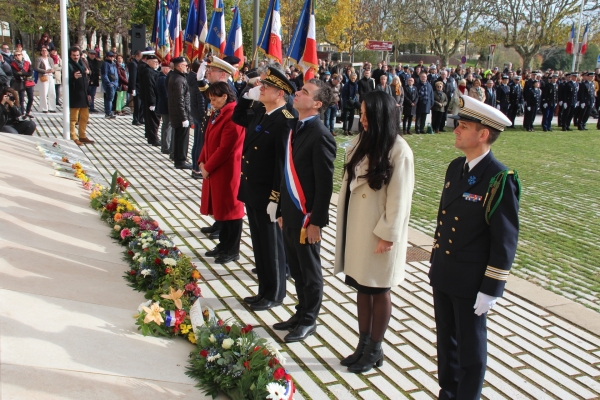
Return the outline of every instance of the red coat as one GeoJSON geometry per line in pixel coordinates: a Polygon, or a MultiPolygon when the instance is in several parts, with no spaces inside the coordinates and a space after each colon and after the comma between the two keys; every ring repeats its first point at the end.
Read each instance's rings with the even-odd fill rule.
{"type": "Polygon", "coordinates": [[[204,167],[210,176],[203,180],[202,187],[200,212],[204,215],[212,215],[216,221],[223,221],[241,219],[244,215],[244,204],[237,199],[240,184],[242,152],[245,128],[234,123],[232,117],[235,101],[223,106],[215,120],[211,123],[212,117],[209,117],[205,134],[205,141],[198,161],[204,163],[204,167]]]}

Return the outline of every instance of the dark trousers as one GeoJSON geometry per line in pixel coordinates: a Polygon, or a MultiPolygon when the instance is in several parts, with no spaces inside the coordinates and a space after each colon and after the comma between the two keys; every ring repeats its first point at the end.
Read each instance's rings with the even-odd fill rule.
{"type": "Polygon", "coordinates": [[[95,97],[98,87],[99,86],[94,86],[90,85],[89,88],[89,94],[91,98],[90,100],[89,109],[91,111],[96,111],[95,108],[95,97]]]}
{"type": "Polygon", "coordinates": [[[419,112],[416,114],[415,129],[418,133],[425,133],[424,128],[425,130],[425,123],[428,113],[419,113],[419,112]]]}
{"type": "Polygon", "coordinates": [[[326,126],[333,134],[334,130],[334,126],[337,112],[337,106],[338,105],[334,104],[330,106],[325,110],[324,119],[325,128],[326,126]]]}
{"type": "Polygon", "coordinates": [[[270,218],[265,209],[256,209],[246,204],[246,210],[249,223],[252,244],[259,285],[258,294],[269,301],[282,302],[286,294],[286,261],[283,240],[283,234],[277,222],[271,222],[270,218]]]}
{"type": "Polygon", "coordinates": [[[410,131],[412,124],[412,117],[414,117],[410,114],[404,114],[403,117],[402,124],[403,132],[407,132],[410,131]]]}
{"type": "Polygon", "coordinates": [[[144,121],[145,119],[145,136],[149,144],[153,144],[160,143],[159,137],[158,136],[158,132],[160,120],[159,115],[152,111],[147,107],[144,111],[145,116],[144,121]]]}
{"type": "Polygon", "coordinates": [[[144,119],[140,118],[140,114],[141,106],[139,98],[139,95],[134,96],[132,95],[131,99],[133,107],[132,118],[132,123],[136,124],[141,122],[139,121],[144,119]]]}
{"type": "Polygon", "coordinates": [[[439,124],[440,131],[443,131],[446,125],[446,124],[448,109],[449,106],[446,106],[441,117],[440,126],[439,124]]]}
{"type": "Polygon", "coordinates": [[[189,146],[189,127],[186,128],[182,127],[173,128],[173,145],[172,143],[174,161],[175,165],[185,164],[187,157],[189,146]]]}
{"type": "Polygon", "coordinates": [[[562,128],[566,130],[566,129],[570,129],[571,122],[574,116],[575,111],[575,107],[571,106],[567,106],[567,108],[563,109],[562,120],[562,128]]]}
{"type": "Polygon", "coordinates": [[[300,243],[300,228],[285,228],[285,217],[283,217],[284,223],[283,234],[286,257],[290,269],[290,273],[295,282],[295,286],[298,299],[298,304],[296,307],[296,314],[299,318],[299,325],[308,326],[315,323],[320,310],[323,293],[323,277],[321,268],[320,253],[320,242],[313,244],[308,244],[307,240],[304,245],[300,243]]]}
{"type": "Polygon", "coordinates": [[[161,132],[160,138],[161,142],[161,152],[164,154],[173,154],[174,136],[174,130],[170,123],[169,114],[159,114],[161,122],[160,130],[161,132]]]}
{"type": "Polygon", "coordinates": [[[442,127],[442,123],[444,115],[444,111],[432,111],[432,128],[434,132],[438,132],[442,127]]]}
{"type": "Polygon", "coordinates": [[[342,111],[341,117],[343,125],[343,130],[346,131],[351,131],[353,125],[355,112],[354,108],[343,108],[342,111]]]}
{"type": "Polygon", "coordinates": [[[115,97],[116,92],[116,88],[111,84],[107,85],[103,85],[104,92],[104,101],[105,115],[112,115],[112,111],[113,101],[115,97]]]}
{"type": "Polygon", "coordinates": [[[475,302],[475,298],[463,298],[447,294],[434,288],[433,293],[437,337],[438,373],[440,388],[439,399],[479,400],[481,395],[487,360],[487,340],[486,315],[475,316],[473,306],[475,302]]]}
{"type": "Polygon", "coordinates": [[[192,162],[193,170],[198,172],[200,170],[198,166],[198,162],[201,151],[203,146],[204,140],[204,131],[201,125],[201,121],[194,119],[194,140],[192,148],[192,162]]]}
{"type": "Polygon", "coordinates": [[[542,110],[543,112],[542,127],[547,130],[551,130],[551,125],[553,118],[554,114],[555,106],[548,105],[547,108],[546,108],[542,110]]]}
{"type": "Polygon", "coordinates": [[[21,111],[22,111],[24,115],[30,114],[33,103],[34,94],[33,93],[33,87],[27,87],[23,90],[19,91],[19,95],[21,104],[21,111]],[[27,104],[25,109],[25,107],[25,95],[27,95],[27,104]]]}
{"type": "Polygon", "coordinates": [[[235,219],[237,220],[217,221],[221,226],[218,248],[224,252],[228,255],[232,255],[239,254],[240,245],[243,223],[243,219],[235,219]]]}
{"type": "Polygon", "coordinates": [[[61,103],[60,100],[60,92],[61,84],[55,84],[55,103],[57,106],[61,103]]]}
{"type": "Polygon", "coordinates": [[[523,125],[526,130],[531,130],[533,129],[533,125],[535,121],[537,113],[537,109],[533,107],[532,106],[530,111],[529,112],[526,108],[524,114],[524,120],[523,125]]]}
{"type": "Polygon", "coordinates": [[[591,110],[591,106],[587,105],[584,109],[580,109],[578,121],[578,128],[582,131],[585,127],[589,118],[591,110]]]}
{"type": "Polygon", "coordinates": [[[36,124],[31,121],[20,121],[13,124],[5,124],[1,129],[0,127],[0,132],[25,135],[31,135],[35,132],[36,128],[36,124]]]}
{"type": "Polygon", "coordinates": [[[508,113],[508,117],[511,122],[511,127],[514,127],[514,122],[517,115],[518,109],[519,108],[518,104],[510,104],[509,106],[508,113]]]}

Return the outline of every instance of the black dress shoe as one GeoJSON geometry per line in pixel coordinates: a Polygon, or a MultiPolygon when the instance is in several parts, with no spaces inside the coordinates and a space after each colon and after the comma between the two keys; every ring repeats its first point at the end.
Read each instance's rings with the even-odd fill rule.
{"type": "Polygon", "coordinates": [[[239,260],[240,256],[239,254],[227,255],[229,254],[220,254],[215,260],[216,263],[225,264],[234,261],[239,260]]]}
{"type": "Polygon", "coordinates": [[[197,172],[192,170],[191,175],[192,178],[195,179],[203,179],[203,176],[201,172],[197,172]]]}
{"type": "Polygon", "coordinates": [[[284,337],[284,341],[288,343],[293,342],[303,341],[308,337],[316,332],[317,328],[317,324],[315,323],[308,326],[303,325],[299,325],[287,335],[284,337]]]}
{"type": "Polygon", "coordinates": [[[210,257],[217,257],[224,252],[220,249],[218,247],[215,247],[211,250],[207,251],[205,254],[205,256],[210,257]]]}
{"type": "Polygon", "coordinates": [[[257,269],[256,268],[252,268],[251,272],[254,274],[258,273],[257,272],[257,269]]]}
{"type": "Polygon", "coordinates": [[[260,295],[254,295],[256,296],[246,297],[244,298],[244,302],[248,304],[254,304],[258,302],[264,298],[260,295]]]}
{"type": "Polygon", "coordinates": [[[210,239],[214,239],[212,240],[219,239],[220,235],[220,230],[214,232],[209,234],[208,237],[210,239]]]}
{"type": "Polygon", "coordinates": [[[205,227],[203,227],[199,230],[203,233],[207,234],[215,232],[219,230],[215,225],[211,225],[213,226],[205,227]]]}
{"type": "Polygon", "coordinates": [[[286,321],[280,322],[273,325],[273,329],[278,330],[290,330],[294,329],[297,325],[300,319],[298,315],[294,314],[291,318],[286,321]]]}
{"type": "Polygon", "coordinates": [[[185,164],[175,164],[175,169],[186,169],[190,170],[192,169],[192,165],[188,163],[183,163],[185,164]]]}
{"type": "Polygon", "coordinates": [[[151,146],[155,147],[159,147],[162,145],[159,143],[151,143],[150,142],[151,146]]]}
{"type": "Polygon", "coordinates": [[[264,298],[259,301],[255,303],[250,306],[253,310],[258,311],[266,310],[282,305],[282,302],[277,302],[268,300],[264,298]]]}

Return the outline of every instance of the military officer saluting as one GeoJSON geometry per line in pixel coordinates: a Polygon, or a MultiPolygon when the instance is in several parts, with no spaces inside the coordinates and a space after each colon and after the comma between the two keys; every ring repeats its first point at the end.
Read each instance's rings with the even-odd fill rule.
{"type": "Polygon", "coordinates": [[[518,110],[523,104],[523,93],[522,88],[520,83],[521,77],[516,74],[513,78],[513,82],[510,86],[509,100],[508,113],[508,117],[511,123],[510,128],[514,128],[514,122],[517,115],[518,110]]]}
{"type": "Polygon", "coordinates": [[[261,85],[252,88],[238,100],[232,119],[235,123],[247,128],[243,146],[241,180],[238,199],[245,203],[248,218],[257,274],[259,283],[258,294],[244,299],[256,311],[269,309],[281,305],[286,293],[286,263],[282,232],[276,221],[276,215],[280,194],[280,187],[283,174],[286,145],[290,130],[293,125],[294,117],[285,107],[287,98],[293,91],[293,87],[281,69],[269,65],[266,77],[261,80],[261,85]]]}
{"type": "Polygon", "coordinates": [[[577,122],[578,130],[586,130],[586,124],[589,118],[592,107],[593,108],[595,100],[595,90],[594,86],[593,81],[595,74],[592,72],[585,74],[584,79],[579,86],[578,95],[578,99],[579,105],[577,122]]]}
{"type": "Polygon", "coordinates": [[[433,294],[437,335],[438,375],[440,388],[439,399],[480,400],[487,359],[487,343],[486,314],[502,295],[515,256],[519,229],[518,211],[519,207],[520,185],[517,172],[508,169],[492,156],[491,146],[506,126],[512,122],[498,110],[465,95],[460,101],[458,114],[452,118],[459,120],[455,131],[455,146],[466,155],[452,161],[447,170],[439,208],[429,276],[433,294]]]}
{"type": "Polygon", "coordinates": [[[552,131],[551,125],[558,99],[558,88],[557,84],[558,74],[552,74],[549,80],[544,87],[542,91],[541,106],[543,116],[542,123],[543,132],[552,131]]]}
{"type": "Polygon", "coordinates": [[[510,87],[508,86],[509,78],[507,74],[502,76],[501,84],[497,87],[496,91],[497,109],[499,105],[499,110],[508,117],[509,96],[510,94],[510,87]]]}

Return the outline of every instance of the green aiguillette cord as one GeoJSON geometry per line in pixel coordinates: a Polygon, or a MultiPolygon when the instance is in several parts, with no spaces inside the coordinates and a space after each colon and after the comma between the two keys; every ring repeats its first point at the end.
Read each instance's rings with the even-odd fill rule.
{"type": "Polygon", "coordinates": [[[520,199],[522,188],[518,173],[516,170],[502,170],[492,178],[489,184],[485,199],[483,204],[486,208],[485,217],[487,225],[490,225],[490,219],[502,200],[507,177],[513,174],[517,187],[517,200],[520,201],[520,199]],[[489,202],[487,201],[489,196],[489,202]]]}

